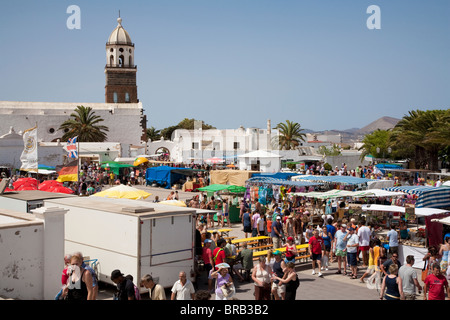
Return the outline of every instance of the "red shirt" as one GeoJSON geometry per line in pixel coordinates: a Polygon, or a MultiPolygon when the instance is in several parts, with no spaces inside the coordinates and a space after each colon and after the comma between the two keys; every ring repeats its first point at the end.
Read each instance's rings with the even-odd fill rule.
{"type": "Polygon", "coordinates": [[[226,255],[225,252],[223,248],[216,247],[214,250],[213,255],[213,259],[214,265],[217,265],[221,263],[225,262],[226,255]],[[219,251],[220,249],[220,253],[219,251]]]}
{"type": "Polygon", "coordinates": [[[267,219],[267,229],[268,233],[271,233],[272,229],[272,222],[274,222],[270,219],[267,219]]]}
{"type": "Polygon", "coordinates": [[[448,282],[446,278],[441,274],[437,276],[433,274],[429,274],[426,278],[424,282],[428,285],[428,300],[445,300],[445,294],[444,289],[447,285],[448,287],[448,282]]]}
{"type": "Polygon", "coordinates": [[[318,236],[316,239],[314,236],[309,239],[309,245],[311,246],[311,250],[313,254],[321,254],[322,252],[322,250],[323,240],[321,236],[318,236]]]}
{"type": "Polygon", "coordinates": [[[210,248],[204,247],[203,246],[203,250],[202,257],[205,264],[209,264],[210,262],[210,258],[212,258],[212,252],[210,248]]]}

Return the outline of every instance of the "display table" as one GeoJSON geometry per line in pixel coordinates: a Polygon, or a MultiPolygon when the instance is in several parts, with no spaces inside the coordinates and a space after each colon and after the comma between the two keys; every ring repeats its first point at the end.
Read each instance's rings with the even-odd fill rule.
{"type": "Polygon", "coordinates": [[[411,246],[400,244],[399,245],[398,250],[399,256],[399,260],[402,265],[406,264],[406,257],[409,255],[413,255],[415,260],[414,263],[413,268],[415,268],[422,269],[424,265],[423,257],[427,254],[429,248],[416,246],[411,246]]]}

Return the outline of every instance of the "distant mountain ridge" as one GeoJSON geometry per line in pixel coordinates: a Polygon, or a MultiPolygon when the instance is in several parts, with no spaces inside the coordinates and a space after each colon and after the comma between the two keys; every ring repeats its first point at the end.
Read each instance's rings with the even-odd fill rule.
{"type": "Polygon", "coordinates": [[[308,129],[304,129],[304,133],[316,133],[332,135],[336,135],[341,134],[343,143],[351,143],[361,141],[365,135],[373,132],[378,129],[382,130],[386,130],[394,128],[395,126],[401,119],[385,116],[374,121],[362,128],[354,128],[343,130],[327,130],[318,132],[308,129]]]}

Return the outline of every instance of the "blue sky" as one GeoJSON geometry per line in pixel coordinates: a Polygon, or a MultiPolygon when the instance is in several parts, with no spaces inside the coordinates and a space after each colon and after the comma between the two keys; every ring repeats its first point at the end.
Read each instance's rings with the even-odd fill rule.
{"type": "Polygon", "coordinates": [[[360,128],[383,116],[400,118],[413,109],[442,109],[450,107],[450,0],[417,1],[413,0],[326,0],[314,1],[292,0],[152,0],[146,1],[16,0],[2,3],[0,14],[0,41],[2,45],[0,71],[0,100],[68,102],[104,102],[105,68],[106,63],[105,44],[116,24],[119,9],[124,25],[136,46],[135,61],[138,67],[138,95],[148,117],[147,125],[160,129],[177,123],[185,117],[200,119],[219,128],[256,127],[265,128],[267,119],[271,119],[273,126],[288,119],[300,123],[303,128],[316,130],[360,128]],[[81,30],[69,30],[66,26],[68,6],[75,4],[81,8],[81,30]],[[381,30],[369,30],[365,22],[371,15],[365,12],[370,5],[378,5],[381,10],[381,30]]]}

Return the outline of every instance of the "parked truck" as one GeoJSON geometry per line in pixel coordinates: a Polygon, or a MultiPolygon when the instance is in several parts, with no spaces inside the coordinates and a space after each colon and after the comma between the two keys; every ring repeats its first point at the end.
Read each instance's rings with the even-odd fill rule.
{"type": "Polygon", "coordinates": [[[134,283],[138,284],[142,276],[150,273],[156,281],[166,288],[171,287],[178,277],[180,271],[184,271],[189,279],[194,282],[194,265],[195,219],[196,209],[163,205],[146,201],[92,197],[75,197],[62,199],[49,199],[44,201],[46,207],[60,207],[68,210],[65,216],[65,253],[79,252],[95,261],[100,281],[113,284],[110,277],[112,271],[118,269],[126,275],[131,274],[134,279],[134,283]]]}

